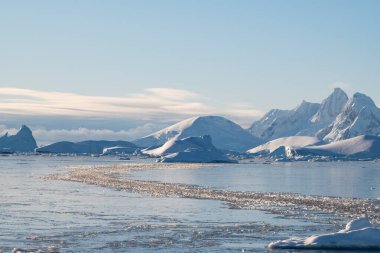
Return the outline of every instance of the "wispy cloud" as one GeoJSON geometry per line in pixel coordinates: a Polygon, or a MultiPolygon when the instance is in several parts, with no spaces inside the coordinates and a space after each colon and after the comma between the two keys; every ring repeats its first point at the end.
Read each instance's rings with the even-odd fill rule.
{"type": "Polygon", "coordinates": [[[346,91],[350,90],[351,89],[351,85],[347,83],[340,81],[335,81],[337,82],[333,82],[331,85],[332,88],[340,88],[346,91]]]}
{"type": "Polygon", "coordinates": [[[264,114],[263,112],[248,104],[232,104],[227,106],[223,114],[224,115],[231,118],[231,119],[235,121],[244,127],[248,127],[256,120],[263,116],[264,114]]]}
{"type": "Polygon", "coordinates": [[[28,89],[12,88],[0,88],[0,112],[3,116],[0,120],[0,134],[7,132],[14,133],[18,130],[13,128],[26,123],[30,125],[39,144],[44,144],[62,140],[77,141],[89,139],[130,140],[152,133],[160,128],[192,116],[207,115],[219,115],[224,116],[246,127],[264,113],[247,104],[222,104],[218,106],[210,104],[210,100],[197,93],[188,90],[165,88],[152,88],[146,89],[139,93],[130,94],[123,97],[97,96],[87,96],[73,93],[40,91],[28,89]]]}
{"type": "Polygon", "coordinates": [[[147,119],[152,117],[176,115],[179,114],[184,115],[207,114],[211,109],[201,101],[201,96],[195,93],[186,90],[163,88],[157,88],[145,89],[142,93],[134,94],[124,97],[86,96],[72,93],[50,92],[16,88],[0,88],[0,112],[19,115],[54,115],[77,116],[127,117],[132,118],[138,116],[147,119]]]}

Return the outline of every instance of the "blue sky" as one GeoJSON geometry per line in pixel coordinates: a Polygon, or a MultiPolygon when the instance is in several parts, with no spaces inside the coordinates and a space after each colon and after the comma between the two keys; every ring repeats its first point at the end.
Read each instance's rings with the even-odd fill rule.
{"type": "MultiPolygon", "coordinates": [[[[120,117],[129,119],[121,122],[116,116],[111,119],[119,122],[117,129],[140,126],[154,119],[164,121],[180,119],[179,112],[184,112],[185,116],[198,113],[236,114],[236,120],[247,123],[271,108],[293,108],[303,99],[318,103],[331,92],[333,86],[342,86],[350,93],[358,91],[368,94],[379,104],[380,100],[380,14],[380,1],[323,0],[319,1],[253,1],[192,0],[186,1],[84,1],[17,1],[0,1],[0,87],[26,89],[42,93],[57,92],[61,94],[72,94],[75,99],[87,96],[109,99],[118,98],[147,98],[162,99],[153,106],[165,107],[160,113],[146,120],[133,120],[135,114],[123,110],[120,117]],[[167,95],[177,96],[181,99],[168,98],[167,95]],[[164,104],[169,99],[170,105],[164,104]]],[[[11,125],[28,118],[32,125],[33,112],[23,113],[19,112],[9,121],[3,120],[0,124],[11,125]]],[[[104,128],[106,124],[82,125],[78,119],[75,127],[104,128]]],[[[3,99],[16,94],[0,94],[3,99]]],[[[48,128],[59,128],[50,122],[48,128]]],[[[80,107],[81,103],[73,103],[80,107]]],[[[11,102],[17,106],[17,101],[11,102]]],[[[144,115],[141,110],[138,115],[144,115]]]]}

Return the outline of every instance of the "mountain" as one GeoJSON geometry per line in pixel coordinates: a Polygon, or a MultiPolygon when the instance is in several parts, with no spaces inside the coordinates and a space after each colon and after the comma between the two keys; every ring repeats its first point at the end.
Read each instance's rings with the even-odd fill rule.
{"type": "Polygon", "coordinates": [[[77,143],[65,141],[55,143],[36,149],[36,152],[43,153],[57,153],[78,154],[102,154],[104,148],[119,146],[125,147],[138,148],[135,144],[125,141],[103,141],[105,140],[97,141],[89,141],[75,142],[77,143]]]}
{"type": "Polygon", "coordinates": [[[9,136],[7,132],[4,136],[0,137],[0,150],[14,152],[34,152],[35,148],[37,148],[37,145],[35,140],[32,134],[32,132],[27,126],[23,125],[19,131],[14,135],[9,136]]]}
{"type": "Polygon", "coordinates": [[[249,132],[259,138],[266,140],[271,140],[287,136],[300,135],[303,130],[307,129],[310,125],[310,119],[318,112],[320,108],[320,104],[303,101],[300,105],[295,108],[291,110],[282,110],[276,109],[272,110],[266,114],[258,121],[253,123],[251,127],[249,128],[249,132]]]}
{"type": "Polygon", "coordinates": [[[283,137],[292,136],[315,136],[328,142],[346,139],[356,136],[363,135],[380,135],[380,111],[370,97],[360,93],[356,93],[350,99],[342,89],[336,88],[320,105],[306,102],[302,102],[299,106],[292,110],[283,110],[275,109],[270,111],[259,120],[253,123],[248,130],[254,135],[266,140],[272,140],[283,137]]]}
{"type": "Polygon", "coordinates": [[[335,88],[332,94],[330,94],[327,98],[322,101],[320,108],[316,114],[311,118],[311,122],[317,125],[322,126],[327,126],[331,124],[342,111],[348,100],[348,96],[347,95],[343,90],[339,88],[335,88]]]}
{"type": "Polygon", "coordinates": [[[145,152],[151,155],[158,156],[162,157],[158,160],[161,162],[186,162],[209,163],[216,163],[223,162],[227,163],[236,162],[236,161],[230,159],[213,145],[211,137],[208,135],[198,137],[189,137],[181,139],[171,139],[159,148],[145,152]]]}
{"type": "Polygon", "coordinates": [[[238,151],[242,152],[248,149],[256,146],[262,143],[262,142],[259,138],[255,137],[235,123],[222,117],[216,116],[203,116],[199,117],[195,117],[187,119],[161,130],[145,137],[132,141],[137,145],[143,147],[156,146],[160,146],[172,138],[181,139],[188,137],[192,137],[210,135],[216,148],[224,150],[238,151]]]}
{"type": "Polygon", "coordinates": [[[363,94],[359,93],[355,93],[353,97],[349,99],[344,107],[342,112],[338,115],[333,123],[329,126],[319,131],[318,136],[329,142],[334,141],[346,139],[356,136],[365,134],[368,135],[380,135],[380,110],[375,104],[371,98],[363,94]]]}
{"type": "Polygon", "coordinates": [[[247,151],[247,153],[261,155],[265,155],[270,154],[277,150],[281,147],[303,147],[313,145],[318,145],[325,144],[324,142],[316,137],[306,136],[292,136],[290,137],[284,137],[270,141],[247,151]]]}

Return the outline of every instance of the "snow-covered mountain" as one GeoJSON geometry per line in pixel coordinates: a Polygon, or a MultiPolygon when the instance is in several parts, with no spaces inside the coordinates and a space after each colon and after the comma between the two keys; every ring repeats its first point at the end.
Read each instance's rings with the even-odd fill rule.
{"type": "Polygon", "coordinates": [[[315,136],[329,142],[345,139],[360,135],[380,135],[380,110],[370,98],[364,94],[356,93],[353,97],[349,99],[344,91],[337,87],[320,105],[306,102],[305,101],[299,106],[292,110],[281,110],[277,109],[269,111],[263,118],[258,121],[253,123],[249,130],[253,135],[266,140],[273,140],[277,138],[291,136],[315,136]]]}
{"type": "Polygon", "coordinates": [[[271,140],[287,136],[300,135],[304,129],[308,129],[311,123],[310,120],[320,109],[320,104],[303,101],[300,105],[295,108],[291,110],[282,110],[276,109],[272,110],[266,114],[263,118],[253,123],[249,130],[254,136],[267,140],[271,140]]]}
{"type": "Polygon", "coordinates": [[[34,149],[38,147],[37,146],[36,142],[32,134],[32,132],[27,126],[23,125],[19,131],[14,135],[9,136],[7,132],[4,136],[0,137],[0,151],[5,152],[9,151],[10,152],[34,152],[34,149]]]}
{"type": "Polygon", "coordinates": [[[128,147],[137,149],[138,148],[135,144],[125,141],[107,141],[101,140],[99,141],[86,141],[78,142],[74,143],[74,142],[63,141],[55,143],[36,149],[36,152],[43,153],[58,153],[79,154],[102,154],[104,149],[108,147],[113,147],[117,146],[128,147]]]}
{"type": "Polygon", "coordinates": [[[331,124],[342,111],[348,100],[348,96],[347,95],[343,90],[339,88],[335,88],[332,94],[330,94],[327,98],[322,101],[320,108],[316,114],[311,118],[311,122],[317,125],[321,126],[325,126],[331,124]]]}
{"type": "Polygon", "coordinates": [[[329,126],[319,132],[317,136],[325,138],[323,139],[329,142],[334,141],[346,139],[356,136],[365,134],[370,135],[380,135],[380,110],[375,104],[371,98],[363,94],[359,93],[355,93],[353,97],[349,99],[344,107],[342,112],[337,116],[335,121],[329,126]]]}
{"type": "Polygon", "coordinates": [[[225,118],[218,116],[202,116],[200,117],[195,117],[187,119],[161,130],[145,137],[132,141],[137,145],[143,147],[156,146],[160,146],[162,145],[172,138],[181,139],[188,137],[193,137],[206,135],[210,135],[216,148],[224,150],[243,151],[261,144],[262,142],[259,138],[255,137],[235,123],[225,118]]]}

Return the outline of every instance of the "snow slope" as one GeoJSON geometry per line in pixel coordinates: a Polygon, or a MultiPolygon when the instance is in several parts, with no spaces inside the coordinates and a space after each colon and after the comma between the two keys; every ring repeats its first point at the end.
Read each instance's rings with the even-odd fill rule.
{"type": "Polygon", "coordinates": [[[161,156],[166,155],[171,153],[182,152],[186,151],[187,150],[211,150],[215,151],[216,149],[214,145],[213,146],[211,138],[209,135],[205,135],[201,137],[189,137],[181,139],[173,138],[169,140],[163,145],[155,149],[149,150],[150,149],[144,150],[143,149],[143,153],[148,154],[152,156],[161,156]]]}
{"type": "Polygon", "coordinates": [[[347,95],[343,90],[339,88],[335,88],[332,94],[330,94],[327,98],[322,101],[320,108],[316,114],[311,118],[311,122],[318,126],[323,127],[325,127],[331,124],[342,111],[348,100],[348,96],[347,95]]]}
{"type": "Polygon", "coordinates": [[[309,146],[301,148],[295,148],[294,150],[297,154],[302,155],[319,155],[326,156],[345,157],[356,158],[360,159],[363,158],[367,158],[371,159],[380,158],[380,137],[376,136],[364,135],[359,136],[355,137],[349,139],[338,141],[324,145],[318,146],[309,146]]]}
{"type": "Polygon", "coordinates": [[[37,145],[35,140],[32,134],[32,132],[27,126],[23,125],[19,131],[14,135],[9,136],[7,132],[4,136],[0,137],[0,150],[4,150],[3,151],[7,150],[13,152],[34,152],[35,148],[37,148],[37,145]]]}
{"type": "Polygon", "coordinates": [[[331,249],[344,250],[380,250],[380,228],[374,227],[367,218],[359,218],[349,222],[346,226],[346,228],[338,232],[329,234],[319,235],[315,235],[305,238],[294,238],[270,243],[268,246],[269,249],[320,249],[318,250],[326,249],[333,250],[331,249]]]}
{"type": "Polygon", "coordinates": [[[301,132],[309,127],[311,123],[310,120],[318,111],[321,105],[317,103],[311,103],[304,101],[300,105],[295,108],[291,110],[277,110],[279,109],[272,110],[263,117],[263,118],[258,121],[253,123],[249,130],[252,134],[256,136],[265,140],[271,140],[283,137],[289,136],[300,135],[301,132]]]}
{"type": "Polygon", "coordinates": [[[346,139],[356,136],[365,134],[370,135],[380,135],[380,110],[375,104],[370,97],[360,93],[355,93],[353,97],[349,99],[342,112],[338,115],[336,119],[330,126],[319,132],[319,136],[330,142],[339,140],[346,139]]]}
{"type": "Polygon", "coordinates": [[[319,145],[324,144],[324,142],[316,137],[306,136],[292,136],[288,137],[284,137],[273,140],[261,145],[247,151],[247,153],[256,154],[268,154],[273,152],[282,146],[285,147],[303,147],[313,145],[319,145]]]}
{"type": "Polygon", "coordinates": [[[108,147],[122,146],[123,147],[129,147],[137,149],[137,147],[135,144],[125,141],[106,141],[103,140],[99,141],[89,141],[75,142],[77,143],[65,141],[55,143],[36,149],[36,152],[43,153],[57,153],[78,154],[102,154],[103,150],[108,147]]]}
{"type": "Polygon", "coordinates": [[[224,162],[235,162],[229,158],[220,151],[215,148],[209,135],[206,135],[201,137],[189,137],[181,139],[172,139],[166,142],[163,146],[153,150],[145,151],[145,153],[155,156],[163,156],[158,160],[161,162],[196,162],[201,163],[224,162]]]}
{"type": "Polygon", "coordinates": [[[187,137],[208,135],[212,136],[213,144],[219,149],[237,151],[243,151],[261,144],[261,140],[255,137],[235,123],[222,117],[216,116],[202,116],[200,117],[195,117],[187,119],[147,136],[133,141],[137,145],[143,147],[147,147],[155,145],[162,145],[169,140],[175,137],[177,139],[182,139],[187,137]]]}

